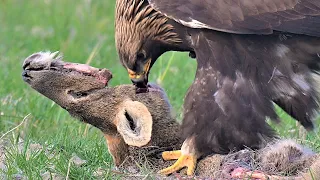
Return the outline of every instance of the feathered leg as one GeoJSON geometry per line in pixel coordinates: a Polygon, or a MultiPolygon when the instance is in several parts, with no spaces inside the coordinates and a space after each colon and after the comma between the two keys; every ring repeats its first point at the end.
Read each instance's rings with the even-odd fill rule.
{"type": "Polygon", "coordinates": [[[160,171],[159,173],[166,175],[171,174],[185,167],[187,167],[187,175],[193,175],[196,167],[197,160],[200,155],[199,152],[196,151],[193,137],[192,137],[185,140],[181,148],[181,150],[173,151],[167,151],[162,153],[162,158],[165,160],[173,160],[177,159],[177,161],[171,166],[160,171]]]}

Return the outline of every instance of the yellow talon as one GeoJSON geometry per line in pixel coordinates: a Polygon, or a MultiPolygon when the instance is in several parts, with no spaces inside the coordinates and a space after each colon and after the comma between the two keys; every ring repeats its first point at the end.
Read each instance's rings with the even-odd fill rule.
{"type": "Polygon", "coordinates": [[[166,151],[162,153],[162,158],[167,161],[169,160],[173,160],[178,159],[181,155],[181,150],[178,150],[174,151],[166,151]]]}
{"type": "Polygon", "coordinates": [[[197,158],[195,155],[191,154],[181,154],[181,151],[166,151],[168,152],[163,152],[162,156],[164,160],[167,160],[178,159],[173,165],[160,171],[159,173],[166,175],[172,174],[172,173],[177,171],[185,167],[187,167],[187,175],[189,176],[193,175],[196,167],[197,158]]]}

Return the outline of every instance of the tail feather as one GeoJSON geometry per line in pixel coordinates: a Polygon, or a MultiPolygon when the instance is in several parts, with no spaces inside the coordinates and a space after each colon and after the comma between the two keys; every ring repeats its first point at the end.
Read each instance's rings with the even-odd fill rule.
{"type": "Polygon", "coordinates": [[[313,120],[315,116],[316,112],[316,109],[318,109],[318,105],[315,99],[314,100],[312,96],[307,97],[303,95],[298,95],[295,97],[285,97],[274,100],[274,104],[275,103],[283,110],[293,118],[299,122],[303,127],[309,131],[314,129],[314,125],[313,120]]]}
{"type": "Polygon", "coordinates": [[[292,86],[295,90],[294,89],[294,93],[290,94],[283,93],[273,100],[273,102],[283,109],[287,113],[292,117],[298,121],[305,129],[310,130],[314,130],[314,123],[313,121],[315,118],[319,109],[320,76],[313,73],[309,72],[310,74],[299,75],[295,75],[292,79],[292,86]]]}
{"type": "MultiPolygon", "coordinates": [[[[319,86],[319,79],[320,65],[320,38],[315,38],[307,36],[296,36],[297,38],[289,38],[285,44],[288,49],[288,53],[283,58],[279,59],[283,66],[279,66],[280,74],[273,78],[273,82],[276,90],[275,93],[274,102],[295,119],[301,123],[308,131],[314,129],[313,120],[319,107],[319,91],[316,90],[319,86]]],[[[282,50],[281,46],[278,50],[282,50]]]]}

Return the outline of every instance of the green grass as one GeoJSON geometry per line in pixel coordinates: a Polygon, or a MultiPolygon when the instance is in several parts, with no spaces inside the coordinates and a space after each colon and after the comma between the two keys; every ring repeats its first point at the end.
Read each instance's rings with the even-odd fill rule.
{"type": "MultiPolygon", "coordinates": [[[[127,73],[118,61],[114,43],[114,0],[97,1],[83,0],[54,0],[0,0],[0,104],[0,136],[18,125],[28,113],[32,114],[22,126],[3,137],[11,142],[7,147],[7,153],[8,168],[0,173],[10,180],[18,174],[29,177],[29,179],[40,179],[43,172],[53,172],[74,179],[89,179],[93,178],[92,174],[99,168],[105,169],[105,179],[115,179],[109,174],[112,166],[111,158],[108,153],[103,136],[97,129],[86,125],[70,117],[68,113],[61,108],[30,88],[21,78],[23,59],[35,52],[46,50],[54,51],[59,50],[64,54],[65,60],[73,62],[86,63],[90,58],[90,64],[97,67],[105,67],[111,70],[114,76],[111,85],[130,83],[127,73]],[[87,161],[86,165],[78,167],[69,163],[73,153],[87,161]],[[38,143],[43,146],[43,150],[28,152],[28,145],[38,143]],[[19,139],[24,141],[22,148],[19,139]]],[[[186,53],[167,53],[158,60],[151,72],[150,81],[160,82],[166,91],[179,119],[181,119],[181,107],[184,96],[195,75],[196,62],[190,59],[186,53]]],[[[281,112],[280,113],[285,120],[277,130],[282,136],[298,138],[295,122],[281,112]]],[[[308,134],[305,142],[317,150],[320,141],[316,134],[308,134]]]]}

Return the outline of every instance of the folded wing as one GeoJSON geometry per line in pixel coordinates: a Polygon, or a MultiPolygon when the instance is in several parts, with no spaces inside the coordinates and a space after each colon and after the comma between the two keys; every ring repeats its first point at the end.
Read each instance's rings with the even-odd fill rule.
{"type": "Polygon", "coordinates": [[[287,32],[291,33],[311,35],[312,36],[320,36],[320,0],[148,0],[152,7],[169,17],[180,23],[193,28],[204,28],[233,33],[242,34],[271,34],[274,30],[287,32]]]}

